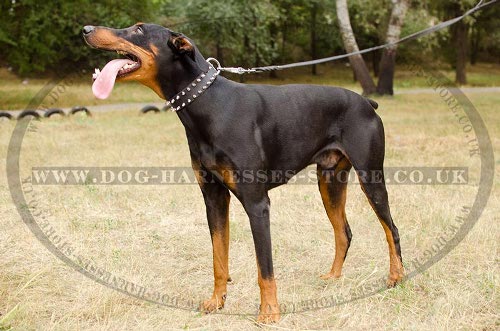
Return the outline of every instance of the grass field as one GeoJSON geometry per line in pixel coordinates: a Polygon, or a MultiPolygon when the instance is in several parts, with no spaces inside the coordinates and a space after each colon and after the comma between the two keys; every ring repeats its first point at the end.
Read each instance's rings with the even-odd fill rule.
{"type": "MultiPolygon", "coordinates": [[[[98,100],[93,97],[90,87],[91,83],[91,73],[87,72],[75,78],[75,84],[53,103],[50,107],[71,107],[79,105],[90,106],[104,104],[143,102],[149,102],[159,100],[155,93],[141,85],[135,83],[117,84],[111,96],[105,100],[98,100]]],[[[270,79],[268,75],[260,74],[247,76],[247,82],[277,84],[296,83],[294,82],[339,86],[359,90],[359,84],[353,81],[351,69],[341,64],[327,64],[318,66],[318,76],[311,76],[309,67],[278,72],[278,78],[270,79]]],[[[47,79],[22,79],[0,67],[0,110],[10,110],[25,109],[31,100],[36,94],[48,81],[47,79]]],[[[487,87],[492,86],[500,86],[500,65],[482,63],[468,68],[468,74],[469,86],[487,87]]],[[[424,78],[417,77],[409,70],[405,66],[401,65],[396,72],[395,83],[395,88],[399,90],[410,88],[428,87],[424,78]]],[[[454,80],[454,72],[449,70],[442,71],[449,79],[454,80]]],[[[238,75],[232,75],[232,79],[239,79],[238,75]]]]}
{"type": "MultiPolygon", "coordinates": [[[[247,217],[236,198],[231,200],[230,223],[231,232],[230,271],[232,279],[224,312],[237,315],[207,315],[159,306],[126,296],[92,281],[70,268],[46,250],[23,223],[11,200],[6,177],[2,171],[0,186],[0,330],[98,330],[233,329],[238,330],[259,329],[254,320],[259,300],[254,249],[247,217]]],[[[74,186],[35,186],[34,191],[41,201],[37,208],[51,211],[47,221],[80,253],[115,275],[168,294],[199,300],[208,298],[212,289],[212,267],[210,241],[201,193],[196,185],[128,186],[99,186],[88,183],[74,186]]],[[[500,163],[496,161],[494,189],[488,205],[481,218],[462,243],[437,264],[398,287],[366,298],[329,308],[285,315],[278,324],[262,327],[271,330],[298,329],[413,330],[498,330],[500,326],[499,267],[500,163]]],[[[403,259],[408,263],[423,256],[460,212],[461,206],[471,204],[477,190],[478,162],[469,156],[463,131],[438,95],[414,94],[379,99],[379,113],[385,124],[387,141],[385,166],[469,166],[469,186],[392,185],[388,187],[393,215],[401,236],[403,259]]],[[[321,281],[319,275],[329,270],[333,256],[333,232],[323,208],[317,185],[283,185],[270,192],[273,250],[279,301],[296,302],[335,295],[350,295],[363,284],[385,277],[388,271],[388,253],[383,231],[358,185],[349,185],[346,212],[354,236],[341,280],[321,281]]],[[[183,128],[174,113],[163,113],[140,116],[133,109],[121,112],[97,113],[92,118],[78,117],[44,120],[36,124],[37,130],[25,136],[21,157],[21,177],[29,176],[33,166],[190,166],[189,154],[183,128]]],[[[500,152],[500,95],[482,93],[469,95],[487,125],[496,155],[500,152]]],[[[152,94],[129,85],[118,88],[112,101],[150,100],[152,94]]],[[[5,164],[7,146],[16,122],[0,122],[0,162],[5,164]]],[[[67,93],[81,102],[80,86],[67,93]]],[[[0,90],[9,96],[15,87],[3,85],[0,90]]],[[[21,97],[7,104],[14,108],[22,106],[21,97]]],[[[27,89],[18,93],[28,97],[27,89]]]]}

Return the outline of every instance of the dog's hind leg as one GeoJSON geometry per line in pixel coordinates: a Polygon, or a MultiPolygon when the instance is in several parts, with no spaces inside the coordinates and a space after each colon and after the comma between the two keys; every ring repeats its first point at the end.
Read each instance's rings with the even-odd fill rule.
{"type": "Polygon", "coordinates": [[[346,218],[345,208],[347,189],[347,183],[350,170],[352,166],[346,158],[342,158],[337,164],[334,169],[324,169],[319,163],[317,167],[318,185],[326,212],[334,230],[335,242],[335,257],[330,272],[321,276],[322,279],[337,278],[341,277],[342,267],[349,248],[352,236],[350,228],[346,218]]]}
{"type": "Polygon", "coordinates": [[[392,218],[389,207],[387,191],[384,182],[377,183],[371,181],[377,181],[372,178],[360,179],[361,186],[378,218],[385,232],[389,249],[390,267],[389,276],[387,282],[388,287],[392,287],[401,281],[404,276],[404,270],[402,262],[399,233],[397,228],[392,218]]]}
{"type": "Polygon", "coordinates": [[[404,275],[401,253],[399,232],[392,218],[389,206],[388,195],[385,182],[383,167],[385,146],[383,125],[378,115],[370,125],[364,125],[362,130],[358,132],[352,132],[350,136],[346,137],[346,141],[357,139],[358,143],[351,148],[349,142],[345,146],[345,151],[358,176],[360,184],[369,202],[376,214],[385,232],[389,250],[390,268],[387,284],[390,288],[394,286],[403,279],[404,275]]]}

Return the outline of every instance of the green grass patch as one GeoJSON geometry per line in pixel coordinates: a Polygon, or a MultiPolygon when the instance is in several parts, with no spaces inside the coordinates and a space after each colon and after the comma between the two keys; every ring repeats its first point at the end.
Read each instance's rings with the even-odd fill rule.
{"type": "MultiPolygon", "coordinates": [[[[143,102],[157,102],[162,100],[153,91],[137,83],[123,83],[117,84],[111,96],[105,100],[99,100],[94,97],[91,90],[91,74],[89,73],[76,81],[76,83],[62,93],[58,93],[53,97],[47,97],[51,108],[64,107],[72,107],[78,105],[90,106],[108,104],[143,102]]],[[[276,72],[277,77],[271,78],[269,74],[253,74],[242,77],[237,75],[229,74],[228,78],[238,81],[243,78],[246,83],[277,84],[287,84],[298,83],[340,86],[359,91],[361,86],[353,79],[352,69],[345,65],[337,63],[318,65],[318,75],[312,75],[310,67],[299,68],[276,72]]],[[[4,69],[0,69],[0,109],[6,110],[23,109],[27,107],[32,99],[47,83],[50,79],[22,79],[4,69]]],[[[488,86],[500,86],[500,65],[488,64],[479,64],[468,67],[468,76],[469,86],[483,87],[488,86]]],[[[395,89],[420,88],[427,88],[428,84],[423,77],[418,77],[410,71],[401,66],[395,76],[395,89]]],[[[454,80],[454,73],[451,69],[442,71],[449,79],[454,80]]]]}

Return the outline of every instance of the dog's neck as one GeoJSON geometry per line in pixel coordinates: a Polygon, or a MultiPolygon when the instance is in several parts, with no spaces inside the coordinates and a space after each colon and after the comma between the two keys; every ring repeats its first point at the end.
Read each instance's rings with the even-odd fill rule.
{"type": "Polygon", "coordinates": [[[171,110],[176,112],[181,111],[185,108],[191,106],[200,97],[206,92],[218,76],[220,71],[214,67],[215,66],[210,65],[209,70],[201,74],[184,88],[181,92],[178,93],[174,96],[167,100],[167,106],[170,106],[171,110]]]}
{"type": "Polygon", "coordinates": [[[180,57],[172,63],[168,64],[168,67],[164,68],[158,68],[158,80],[163,94],[166,100],[170,100],[175,95],[183,90],[197,78],[201,73],[208,71],[208,64],[204,58],[197,51],[194,60],[188,57],[180,57]]]}
{"type": "MultiPolygon", "coordinates": [[[[167,102],[172,100],[172,98],[192,84],[202,73],[206,73],[209,69],[209,65],[205,58],[196,50],[196,55],[194,59],[188,58],[180,58],[164,67],[159,66],[158,81],[162,83],[161,88],[167,102]]],[[[211,116],[210,111],[213,101],[211,96],[203,95],[201,101],[199,97],[184,109],[177,111],[177,115],[185,128],[188,135],[195,136],[204,135],[203,133],[207,118],[211,116]],[[209,101],[207,105],[207,97],[209,101]]],[[[225,81],[224,77],[217,77],[214,83],[218,82],[220,84],[225,81]]],[[[206,91],[210,94],[210,88],[206,91]]]]}

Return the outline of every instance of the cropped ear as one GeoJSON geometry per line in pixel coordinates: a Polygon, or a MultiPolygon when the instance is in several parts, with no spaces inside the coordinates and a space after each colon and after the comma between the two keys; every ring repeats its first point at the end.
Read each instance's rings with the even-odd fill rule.
{"type": "Polygon", "coordinates": [[[191,56],[194,60],[194,47],[193,45],[184,35],[176,33],[172,33],[169,40],[169,44],[173,50],[177,52],[179,54],[187,54],[191,56]]]}

